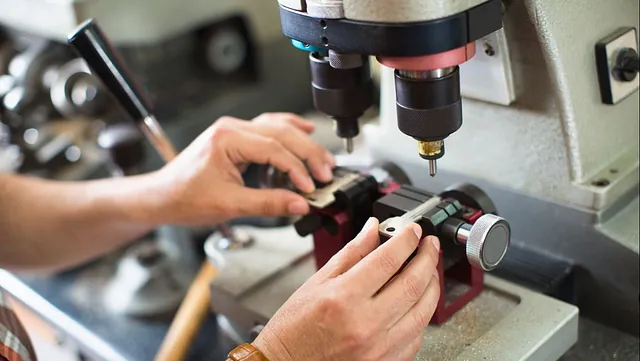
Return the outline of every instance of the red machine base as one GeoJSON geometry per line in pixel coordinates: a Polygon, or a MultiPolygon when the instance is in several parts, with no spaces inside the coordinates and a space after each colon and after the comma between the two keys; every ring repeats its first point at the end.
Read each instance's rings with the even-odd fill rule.
{"type": "Polygon", "coordinates": [[[431,321],[432,324],[439,325],[445,323],[449,318],[474,299],[482,292],[484,284],[484,272],[480,269],[473,267],[467,262],[463,260],[458,261],[455,265],[445,271],[443,266],[444,262],[442,249],[441,251],[437,270],[439,274],[441,294],[439,301],[431,321]],[[449,300],[452,289],[451,285],[447,285],[448,281],[452,281],[459,284],[469,287],[465,292],[453,299],[449,300]]]}

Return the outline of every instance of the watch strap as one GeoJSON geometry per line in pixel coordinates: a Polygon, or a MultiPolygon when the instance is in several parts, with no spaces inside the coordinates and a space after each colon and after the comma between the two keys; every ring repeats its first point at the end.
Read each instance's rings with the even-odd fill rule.
{"type": "Polygon", "coordinates": [[[227,361],[270,361],[256,348],[250,344],[242,344],[229,353],[227,361]]]}

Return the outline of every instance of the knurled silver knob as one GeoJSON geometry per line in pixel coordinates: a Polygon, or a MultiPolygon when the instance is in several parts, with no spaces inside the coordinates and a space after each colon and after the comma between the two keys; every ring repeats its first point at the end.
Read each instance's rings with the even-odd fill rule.
{"type": "Polygon", "coordinates": [[[506,220],[498,216],[491,214],[485,214],[478,219],[471,228],[468,233],[466,243],[466,252],[468,260],[473,266],[489,271],[497,267],[504,257],[508,249],[510,242],[510,226],[506,220]]]}

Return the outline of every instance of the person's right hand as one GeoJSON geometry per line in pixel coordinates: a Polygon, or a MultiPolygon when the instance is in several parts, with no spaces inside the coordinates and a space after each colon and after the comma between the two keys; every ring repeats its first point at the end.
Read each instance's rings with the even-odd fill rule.
{"type": "Polygon", "coordinates": [[[272,361],[410,361],[414,359],[422,344],[424,330],[434,313],[440,294],[439,280],[436,270],[439,257],[439,240],[431,235],[420,243],[421,231],[417,224],[413,224],[380,246],[377,219],[371,218],[359,235],[337,254],[299,289],[290,298],[272,318],[255,340],[253,345],[272,361]],[[419,251],[406,267],[401,268],[418,246],[419,251]]]}

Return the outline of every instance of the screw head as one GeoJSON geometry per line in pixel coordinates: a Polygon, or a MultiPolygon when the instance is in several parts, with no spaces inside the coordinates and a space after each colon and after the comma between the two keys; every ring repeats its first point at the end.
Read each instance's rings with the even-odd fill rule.
{"type": "Polygon", "coordinates": [[[620,50],[616,58],[615,66],[614,70],[614,75],[618,80],[626,82],[630,82],[634,80],[638,74],[638,70],[637,66],[638,62],[638,54],[635,49],[629,48],[625,48],[620,50]]]}
{"type": "Polygon", "coordinates": [[[494,56],[496,53],[496,52],[492,45],[485,41],[483,45],[485,54],[490,57],[494,56]]]}

